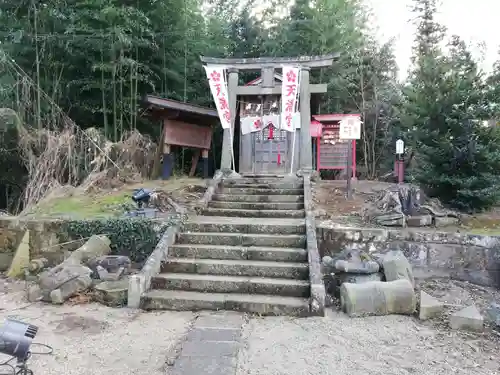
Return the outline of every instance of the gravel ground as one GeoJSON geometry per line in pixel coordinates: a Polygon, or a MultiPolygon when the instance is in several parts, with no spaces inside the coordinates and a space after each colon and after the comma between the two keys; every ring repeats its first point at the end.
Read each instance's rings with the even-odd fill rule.
{"type": "Polygon", "coordinates": [[[324,318],[295,319],[283,317],[250,320],[244,331],[246,347],[239,355],[239,367],[237,375],[320,375],[324,374],[347,375],[406,375],[413,374],[432,375],[463,374],[487,375],[500,373],[498,358],[499,341],[495,342],[485,338],[454,333],[445,330],[439,331],[433,326],[425,325],[410,317],[392,316],[352,319],[339,312],[330,311],[328,316],[324,318]]]}
{"type": "MultiPolygon", "coordinates": [[[[0,325],[7,316],[39,326],[39,331],[34,341],[52,346],[54,350],[53,355],[33,355],[28,364],[35,375],[85,375],[89,374],[96,375],[116,373],[122,375],[166,375],[165,361],[169,352],[174,349],[177,341],[183,336],[195,315],[188,312],[146,313],[135,310],[110,308],[97,304],[93,304],[57,307],[45,304],[29,304],[23,301],[24,292],[11,292],[0,295],[0,325]]],[[[33,345],[32,352],[47,350],[33,345]]],[[[4,367],[0,369],[1,374],[8,374],[9,368],[4,367]]],[[[9,357],[0,354],[0,361],[9,357]]]]}
{"type": "MultiPolygon", "coordinates": [[[[324,374],[349,375],[395,375],[500,374],[498,358],[500,339],[492,334],[479,335],[449,331],[441,322],[422,322],[410,317],[394,316],[351,319],[341,313],[330,310],[327,317],[300,319],[285,317],[268,318],[249,317],[243,329],[243,348],[239,353],[237,375],[320,375],[324,374]]],[[[127,309],[112,309],[97,304],[54,306],[43,304],[30,304],[24,301],[23,285],[0,280],[0,324],[6,317],[13,317],[39,326],[39,332],[34,341],[53,346],[53,355],[34,355],[28,364],[36,375],[95,375],[115,373],[122,375],[168,375],[165,362],[189,328],[196,315],[188,312],[168,312],[148,313],[127,309]]],[[[463,300],[462,285],[451,284],[443,297],[454,301],[463,300]]],[[[7,368],[0,368],[0,374],[8,374],[7,368]]],[[[43,350],[33,345],[33,351],[43,350]]]]}

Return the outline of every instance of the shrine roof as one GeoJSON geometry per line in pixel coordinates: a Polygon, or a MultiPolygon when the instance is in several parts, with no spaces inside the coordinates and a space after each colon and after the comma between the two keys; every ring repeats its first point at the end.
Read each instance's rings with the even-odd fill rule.
{"type": "Polygon", "coordinates": [[[207,117],[219,118],[217,111],[209,108],[191,104],[169,99],[167,99],[151,95],[145,95],[142,100],[143,104],[152,110],[161,110],[181,112],[207,117]]]}
{"type": "Polygon", "coordinates": [[[331,122],[340,121],[345,118],[348,117],[357,117],[361,115],[359,114],[320,114],[316,115],[312,115],[312,116],[316,121],[323,122],[331,122]]]}

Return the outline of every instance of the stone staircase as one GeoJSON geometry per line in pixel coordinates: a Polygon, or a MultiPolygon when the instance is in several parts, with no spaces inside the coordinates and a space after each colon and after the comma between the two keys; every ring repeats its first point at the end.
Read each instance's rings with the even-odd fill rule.
{"type": "Polygon", "coordinates": [[[306,233],[303,183],[300,179],[268,178],[247,178],[223,180],[218,190],[202,215],[191,218],[177,235],[176,243],[170,247],[168,259],[162,266],[159,274],[152,278],[150,290],[141,296],[141,306],[146,309],[191,310],[236,310],[268,315],[282,315],[305,316],[310,314],[309,302],[310,290],[308,256],[306,249],[306,233]]]}

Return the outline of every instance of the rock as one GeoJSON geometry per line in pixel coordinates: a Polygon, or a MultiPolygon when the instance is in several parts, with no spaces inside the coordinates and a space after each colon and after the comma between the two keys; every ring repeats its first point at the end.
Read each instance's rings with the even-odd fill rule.
{"type": "Polygon", "coordinates": [[[444,310],[444,304],[435,298],[431,296],[423,291],[420,291],[420,299],[419,320],[425,320],[429,319],[434,318],[442,314],[444,310]]]}
{"type": "Polygon", "coordinates": [[[30,272],[35,273],[40,272],[40,271],[48,266],[48,260],[45,258],[39,258],[31,260],[28,268],[30,272]]]}
{"type": "Polygon", "coordinates": [[[76,293],[86,290],[92,286],[92,277],[91,279],[92,270],[84,265],[92,259],[106,254],[110,252],[110,240],[105,236],[92,236],[88,241],[79,248],[71,253],[68,258],[58,265],[48,270],[41,273],[38,280],[38,284],[42,292],[42,300],[59,304],[76,293]]]}
{"type": "Polygon", "coordinates": [[[50,301],[55,304],[62,304],[65,300],[78,293],[84,291],[88,289],[92,286],[92,279],[89,274],[80,276],[76,278],[70,280],[61,285],[60,287],[51,291],[49,295],[50,297],[50,301]]]}
{"type": "Polygon", "coordinates": [[[100,279],[104,281],[116,281],[120,279],[125,273],[125,268],[123,267],[119,268],[116,272],[109,272],[101,266],[97,266],[97,271],[100,279]]]}
{"type": "Polygon", "coordinates": [[[431,226],[433,222],[433,217],[430,215],[419,215],[421,216],[416,216],[408,217],[406,220],[406,225],[409,227],[420,227],[431,226]]]}
{"type": "Polygon", "coordinates": [[[115,281],[105,281],[95,286],[95,297],[97,301],[111,307],[117,307],[126,306],[127,304],[128,291],[129,281],[128,277],[115,281]]]}
{"type": "Polygon", "coordinates": [[[403,279],[387,282],[381,282],[373,281],[360,284],[346,283],[342,284],[340,291],[341,307],[344,312],[352,317],[374,315],[401,314],[410,315],[414,313],[416,305],[416,299],[412,284],[407,279],[403,279]]]}
{"type": "Polygon", "coordinates": [[[450,317],[450,327],[453,329],[460,330],[479,331],[477,332],[483,331],[484,319],[479,311],[474,304],[472,305],[452,314],[450,317]]]}
{"type": "Polygon", "coordinates": [[[335,271],[340,272],[362,274],[371,274],[379,272],[380,266],[376,261],[357,261],[337,260],[334,265],[335,271]]]}
{"type": "Polygon", "coordinates": [[[398,213],[393,213],[395,214],[387,214],[378,216],[373,219],[374,221],[377,225],[390,226],[404,226],[405,220],[404,216],[403,215],[398,213]]]}
{"type": "Polygon", "coordinates": [[[460,220],[456,217],[445,216],[443,217],[435,217],[435,226],[438,227],[443,227],[454,226],[458,224],[460,220]]]}
{"type": "Polygon", "coordinates": [[[487,310],[489,320],[494,324],[495,328],[500,329],[500,304],[496,303],[491,303],[487,310]]]}
{"type": "Polygon", "coordinates": [[[343,283],[352,283],[359,284],[374,281],[382,281],[383,277],[382,273],[365,274],[343,273],[339,273],[335,274],[332,274],[325,276],[325,286],[327,294],[337,297],[339,297],[340,293],[340,288],[343,283]]]}
{"type": "Polygon", "coordinates": [[[383,277],[382,273],[376,272],[378,273],[366,274],[343,273],[336,274],[335,277],[338,281],[339,288],[343,283],[349,283],[360,284],[368,282],[377,281],[382,281],[383,277]]]}
{"type": "Polygon", "coordinates": [[[414,278],[411,266],[408,260],[405,256],[402,251],[398,250],[392,250],[385,254],[382,262],[383,266],[384,274],[387,281],[392,281],[400,279],[407,279],[414,287],[415,283],[414,278]]]}
{"type": "Polygon", "coordinates": [[[39,301],[42,299],[43,295],[42,289],[38,286],[40,285],[31,285],[28,287],[27,294],[27,298],[29,302],[34,302],[39,301]]]}

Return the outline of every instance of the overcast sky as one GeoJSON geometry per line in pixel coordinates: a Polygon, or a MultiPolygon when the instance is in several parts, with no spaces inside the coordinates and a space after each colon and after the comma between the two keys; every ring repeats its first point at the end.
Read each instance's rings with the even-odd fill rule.
{"type": "MultiPolygon", "coordinates": [[[[480,44],[484,43],[484,61],[480,64],[483,69],[490,70],[492,65],[497,58],[497,52],[500,46],[500,0],[441,0],[439,20],[448,30],[449,35],[455,34],[459,36],[471,45],[476,58],[481,56],[480,44]]],[[[406,75],[410,62],[411,50],[415,30],[409,21],[412,16],[409,10],[412,0],[365,0],[372,9],[374,14],[374,22],[378,29],[378,34],[383,41],[391,37],[396,37],[396,55],[402,78],[406,75]]]]}

